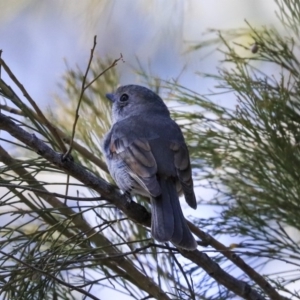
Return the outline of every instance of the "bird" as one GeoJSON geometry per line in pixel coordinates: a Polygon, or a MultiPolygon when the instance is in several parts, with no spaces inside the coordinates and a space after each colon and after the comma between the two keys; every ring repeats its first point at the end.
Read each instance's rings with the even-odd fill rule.
{"type": "Polygon", "coordinates": [[[105,94],[112,103],[112,124],[110,129],[103,138],[102,149],[109,171],[119,188],[125,193],[142,195],[150,198],[151,208],[151,235],[158,242],[170,242],[180,248],[191,251],[197,249],[197,243],[190,230],[181,208],[179,200],[179,196],[183,194],[188,205],[194,209],[198,208],[194,191],[189,152],[181,130],[177,123],[171,118],[169,110],[161,97],[151,90],[143,86],[130,84],[121,86],[113,93],[105,94]]]}

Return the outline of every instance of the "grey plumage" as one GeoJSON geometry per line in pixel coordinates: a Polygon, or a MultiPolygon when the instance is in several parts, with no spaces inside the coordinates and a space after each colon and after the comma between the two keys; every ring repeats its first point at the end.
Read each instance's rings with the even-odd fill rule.
{"type": "Polygon", "coordinates": [[[120,189],[127,192],[149,196],[152,204],[152,235],[157,241],[164,242],[170,241],[174,244],[184,249],[193,250],[198,246],[189,229],[181,209],[178,196],[183,192],[186,201],[192,208],[196,209],[197,205],[193,187],[189,154],[180,128],[170,117],[169,110],[159,96],[145,87],[134,85],[128,85],[118,88],[114,94],[107,94],[107,98],[113,102],[112,112],[113,124],[110,130],[106,135],[103,142],[103,151],[110,172],[120,189]]]}

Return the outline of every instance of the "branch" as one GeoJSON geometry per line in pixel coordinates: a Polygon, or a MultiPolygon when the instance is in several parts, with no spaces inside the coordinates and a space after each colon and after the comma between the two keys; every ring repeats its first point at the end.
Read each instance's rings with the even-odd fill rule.
{"type": "MultiPolygon", "coordinates": [[[[53,192],[51,192],[38,188],[34,188],[30,186],[14,184],[0,182],[0,186],[9,188],[26,190],[29,191],[36,193],[43,194],[59,198],[66,198],[69,200],[82,201],[82,202],[86,201],[88,202],[104,200],[104,198],[100,197],[87,197],[83,196],[83,197],[70,196],[66,196],[66,195],[53,192]]],[[[0,149],[3,149],[0,145],[0,149]]],[[[2,161],[1,157],[0,160],[1,161],[2,161]]],[[[0,151],[1,154],[1,150],[0,151]]]]}
{"type": "Polygon", "coordinates": [[[241,297],[245,299],[252,300],[264,300],[265,298],[243,281],[237,279],[232,276],[226,272],[216,263],[211,260],[208,255],[197,250],[193,251],[189,251],[181,249],[179,249],[180,253],[185,257],[192,261],[196,264],[201,267],[213,278],[219,283],[225,286],[229,290],[233,292],[241,297]]]}
{"type": "MultiPolygon", "coordinates": [[[[108,173],[108,170],[106,164],[100,159],[87,149],[78,143],[74,140],[73,141],[73,148],[85,157],[88,157],[91,162],[92,162],[101,169],[107,173],[108,173]]],[[[54,128],[59,135],[60,137],[65,143],[70,144],[72,139],[64,132],[49,121],[48,122],[52,128],[54,128]]],[[[0,110],[4,110],[14,114],[26,117],[26,115],[20,110],[13,108],[9,106],[0,104],[0,110]]],[[[45,124],[41,118],[34,112],[28,108],[30,110],[30,114],[32,114],[35,120],[45,125],[45,124]]],[[[5,90],[9,88],[0,78],[0,87],[6,87],[5,90]]],[[[8,98],[9,98],[9,95],[3,95],[8,98]]]]}
{"type": "Polygon", "coordinates": [[[122,53],[119,58],[114,60],[110,66],[109,66],[92,80],[92,81],[87,84],[86,83],[87,77],[89,72],[93,57],[97,42],[97,36],[94,36],[94,42],[93,46],[91,50],[89,61],[87,66],[86,71],[83,77],[81,86],[81,90],[76,110],[74,123],[73,125],[71,138],[70,142],[70,146],[68,150],[64,155],[64,159],[65,158],[71,153],[73,146],[73,142],[75,135],[76,127],[79,117],[79,110],[83,97],[85,91],[101,76],[116,65],[119,60],[123,59],[122,53]]]}
{"type": "Polygon", "coordinates": [[[97,36],[94,36],[94,41],[93,46],[91,50],[89,61],[87,66],[86,71],[83,77],[82,81],[82,85],[78,103],[77,106],[75,114],[75,119],[73,125],[71,137],[70,146],[68,150],[64,155],[64,159],[65,158],[71,153],[73,145],[73,141],[75,136],[76,127],[79,117],[79,110],[84,93],[86,89],[85,87],[85,83],[87,79],[87,77],[91,64],[96,46],[97,42],[97,36]]]}
{"type": "MultiPolygon", "coordinates": [[[[132,201],[130,201],[114,187],[103,180],[98,178],[70,160],[63,160],[62,155],[54,151],[47,145],[34,135],[27,132],[18,126],[3,114],[0,114],[0,129],[5,130],[18,140],[22,142],[47,160],[66,172],[68,174],[82,182],[87,186],[98,192],[101,196],[124,212],[128,217],[136,222],[150,227],[150,215],[144,207],[132,201]]],[[[191,260],[206,271],[208,275],[212,277],[221,284],[238,295],[247,299],[263,300],[264,298],[244,282],[236,279],[223,270],[213,261],[206,255],[197,250],[192,252],[181,250],[182,255],[191,260]]],[[[166,295],[157,289],[155,295],[159,299],[169,299],[166,295]]],[[[143,284],[144,290],[150,290],[145,288],[141,275],[136,275],[135,280],[138,278],[138,282],[143,284]]],[[[130,265],[130,277],[135,273],[139,273],[136,269],[132,270],[133,266],[130,265]]],[[[118,256],[122,253],[110,253],[111,256],[118,256]]],[[[124,268],[123,264],[119,261],[120,257],[117,260],[119,265],[124,268]]],[[[151,292],[150,294],[154,295],[152,286],[151,292]]],[[[149,285],[149,280],[146,281],[149,285]]],[[[153,283],[155,287],[157,286],[153,283]]]]}
{"type": "Polygon", "coordinates": [[[261,287],[264,292],[274,300],[281,300],[286,298],[280,295],[268,282],[264,277],[259,274],[245,262],[242,258],[232,251],[230,250],[224,245],[215,239],[210,235],[206,233],[197,227],[192,223],[188,221],[188,224],[192,232],[198,237],[214,248],[219,251],[227,258],[231,261],[249,276],[257,285],[261,287]]]}
{"type": "Polygon", "coordinates": [[[88,187],[93,189],[99,193],[102,198],[109,199],[110,202],[121,210],[130,218],[136,222],[149,227],[151,223],[151,218],[149,213],[143,206],[132,201],[128,201],[128,198],[120,193],[118,189],[104,180],[97,177],[80,166],[70,160],[63,160],[62,155],[54,151],[46,144],[34,135],[27,132],[10,120],[7,116],[0,114],[0,128],[6,131],[18,140],[22,142],[50,162],[59,168],[80,181],[88,187]]]}
{"type": "MultiPolygon", "coordinates": [[[[48,272],[36,267],[31,265],[20,259],[8,253],[6,253],[2,251],[0,251],[1,255],[9,257],[12,260],[17,262],[22,265],[23,265],[39,274],[39,275],[43,275],[50,278],[55,281],[71,289],[71,290],[75,290],[86,296],[90,297],[90,298],[95,300],[99,300],[99,298],[95,296],[81,288],[76,286],[76,285],[68,283],[65,281],[60,279],[48,272]]],[[[5,288],[5,284],[2,288],[4,290],[5,288]]],[[[10,282],[6,283],[9,284],[10,284],[10,282]]]]}
{"type": "MultiPolygon", "coordinates": [[[[113,204],[128,211],[129,215],[133,215],[132,210],[132,206],[139,211],[139,220],[149,220],[146,224],[150,225],[150,215],[143,207],[132,201],[130,202],[124,197],[112,186],[103,180],[99,179],[92,174],[88,172],[83,168],[68,160],[62,160],[62,155],[54,151],[47,145],[34,135],[27,132],[13,122],[7,117],[0,113],[0,128],[6,131],[18,140],[22,142],[49,161],[70,175],[94,189],[103,197],[113,195],[113,204]]],[[[56,198],[47,196],[43,193],[36,193],[52,206],[58,209],[60,213],[68,217],[72,217],[72,221],[97,247],[100,251],[104,251],[109,255],[120,255],[121,253],[105,236],[98,232],[93,228],[77,213],[56,198]]],[[[157,299],[163,299],[168,300],[169,298],[156,283],[137,269],[130,260],[123,257],[119,257],[116,261],[105,260],[101,261],[118,274],[123,274],[124,269],[131,282],[157,299]]],[[[32,183],[37,180],[23,168],[17,169],[24,176],[23,172],[26,172],[26,178],[32,183]]]]}
{"type": "MultiPolygon", "coordinates": [[[[0,64],[6,72],[11,79],[17,86],[23,94],[26,99],[27,99],[34,109],[39,117],[43,122],[49,130],[58,143],[60,147],[61,151],[66,151],[66,148],[63,142],[56,131],[51,125],[43,113],[24,87],[16,77],[1,57],[0,58],[0,64]]],[[[23,107],[24,105],[19,99],[10,87],[5,84],[3,85],[3,81],[0,77],[0,86],[3,91],[7,95],[11,94],[11,97],[8,97],[17,100],[23,107]]]]}

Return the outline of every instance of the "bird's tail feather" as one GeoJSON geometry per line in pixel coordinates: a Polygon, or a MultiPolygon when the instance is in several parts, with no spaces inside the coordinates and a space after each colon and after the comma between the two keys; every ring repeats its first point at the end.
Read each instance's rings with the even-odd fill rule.
{"type": "Polygon", "coordinates": [[[151,199],[152,207],[152,235],[157,241],[164,242],[171,241],[175,245],[188,250],[192,250],[196,249],[197,245],[196,241],[191,233],[183,214],[181,209],[179,200],[175,184],[171,179],[159,179],[160,184],[162,193],[159,197],[154,197],[151,199]]]}

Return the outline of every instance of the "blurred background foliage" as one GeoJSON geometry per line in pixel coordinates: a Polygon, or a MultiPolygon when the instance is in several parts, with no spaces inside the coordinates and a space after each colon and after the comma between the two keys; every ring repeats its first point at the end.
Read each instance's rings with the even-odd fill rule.
{"type": "MultiPolygon", "coordinates": [[[[211,30],[204,40],[188,45],[188,54],[197,57],[205,49],[209,52],[216,48],[221,59],[215,72],[207,72],[196,65],[197,75],[160,78],[151,66],[138,58],[129,64],[134,71],[126,80],[133,79],[150,87],[161,94],[171,108],[173,116],[181,126],[190,149],[199,206],[197,212],[185,211],[192,216],[193,223],[232,249],[260,274],[266,277],[279,292],[291,299],[299,299],[299,229],[299,166],[299,63],[299,38],[300,6],[298,1],[275,0],[278,21],[277,26],[253,26],[250,20],[243,29],[211,30]],[[198,86],[206,80],[215,84],[206,92],[199,92],[198,86]],[[185,84],[192,78],[193,84],[185,84]]],[[[103,201],[89,201],[89,198],[97,195],[28,149],[24,149],[23,144],[1,133],[0,160],[1,164],[0,279],[0,299],[85,299],[90,299],[84,290],[101,299],[110,289],[122,299],[141,299],[148,295],[110,265],[104,249],[90,242],[81,227],[73,223],[75,214],[87,221],[91,228],[107,238],[137,268],[158,284],[173,299],[236,299],[236,295],[218,284],[194,264],[169,250],[151,247],[137,253],[132,250],[149,245],[151,237],[147,229],[128,220],[110,204],[103,201]],[[43,189],[80,198],[74,200],[55,197],[29,188],[43,189]],[[67,212],[61,203],[73,210],[67,212]]],[[[122,62],[107,72],[89,88],[82,99],[72,155],[76,161],[98,176],[112,181],[105,170],[100,149],[101,139],[110,126],[109,104],[103,95],[115,89],[118,84],[124,82],[122,62]]],[[[60,89],[55,96],[56,104],[44,110],[47,118],[59,131],[59,135],[65,140],[70,137],[81,87],[84,65],[70,67],[68,62],[66,71],[59,84],[60,89]]],[[[22,96],[8,97],[2,90],[1,112],[8,115],[28,132],[33,132],[59,152],[60,148],[49,129],[22,96]]],[[[258,286],[220,253],[210,246],[201,248],[233,276],[246,281],[263,294],[258,286]]],[[[116,1],[87,1],[81,4],[91,12],[90,23],[97,22],[101,13],[107,21],[113,14],[113,5],[118,6],[116,1]]],[[[93,62],[88,82],[105,69],[119,54],[120,50],[107,59],[96,57],[93,62]]],[[[0,10],[7,18],[30,7],[22,5],[17,1],[8,6],[2,1],[0,10]]],[[[160,1],[148,1],[146,5],[136,6],[145,13],[138,16],[142,19],[156,5],[160,7],[160,1]]],[[[31,1],[37,13],[44,6],[38,1],[31,1]]],[[[174,8],[179,14],[184,7],[179,0],[174,8]]],[[[185,62],[170,70],[181,70],[185,62]]],[[[175,51],[183,48],[181,38],[175,51]]],[[[159,24],[167,23],[156,15],[159,24]]],[[[151,32],[141,39],[151,38],[151,32]]],[[[163,40],[158,39],[154,42],[158,44],[163,40]]],[[[137,199],[147,207],[147,203],[137,199]]],[[[175,32],[182,32],[176,27],[175,32]]]]}

